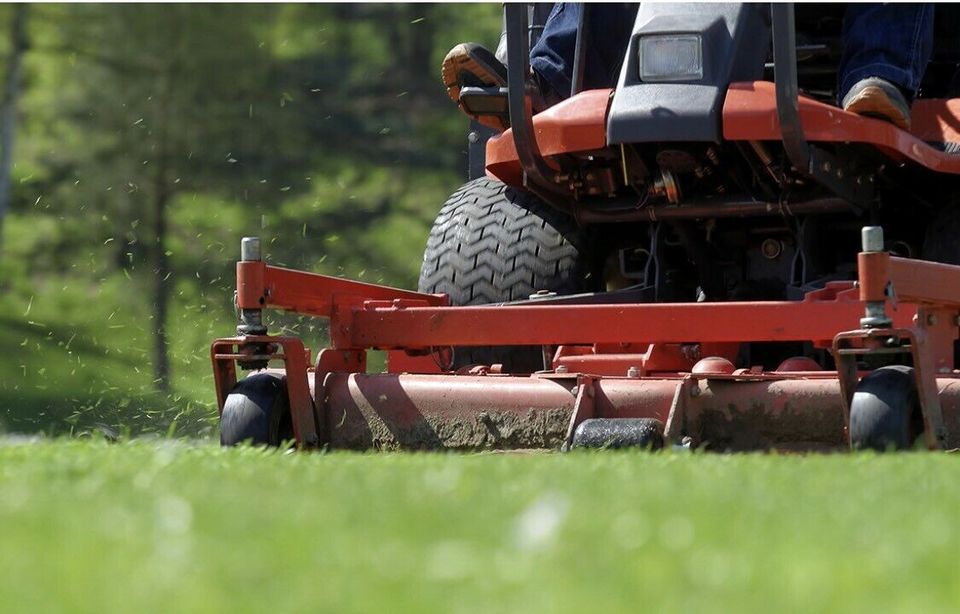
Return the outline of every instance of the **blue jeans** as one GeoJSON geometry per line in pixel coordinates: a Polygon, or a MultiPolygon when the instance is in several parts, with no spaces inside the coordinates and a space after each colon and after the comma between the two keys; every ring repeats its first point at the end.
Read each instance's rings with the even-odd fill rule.
{"type": "Polygon", "coordinates": [[[851,87],[859,81],[868,77],[879,77],[897,85],[910,98],[915,96],[932,53],[933,41],[934,5],[925,3],[898,4],[850,4],[846,11],[843,30],[844,49],[838,74],[838,100],[842,100],[851,87]]]}
{"type": "MultiPolygon", "coordinates": [[[[846,12],[843,31],[844,49],[838,74],[838,99],[842,98],[856,82],[867,77],[881,77],[899,86],[909,97],[915,95],[932,52],[933,32],[933,4],[850,4],[846,12]]],[[[638,4],[594,4],[590,11],[588,25],[588,48],[585,58],[584,89],[611,87],[615,85],[633,27],[638,4]]],[[[540,39],[530,51],[530,65],[562,99],[570,94],[577,32],[582,5],[578,3],[559,3],[554,5],[540,39]]]]}
{"type": "MultiPolygon", "coordinates": [[[[606,88],[615,85],[630,38],[639,4],[599,3],[591,5],[587,25],[587,49],[584,60],[584,89],[606,88]]],[[[551,87],[561,99],[570,96],[577,35],[582,3],[557,3],[553,7],[538,41],[530,50],[530,65],[551,87]]]]}

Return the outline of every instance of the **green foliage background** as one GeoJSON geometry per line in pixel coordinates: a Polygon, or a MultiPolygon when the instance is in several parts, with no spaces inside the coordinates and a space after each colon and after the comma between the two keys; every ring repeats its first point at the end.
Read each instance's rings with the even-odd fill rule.
{"type": "MultiPolygon", "coordinates": [[[[474,40],[495,46],[501,25],[499,4],[126,5],[29,5],[24,77],[18,107],[12,203],[5,222],[0,277],[0,431],[63,433],[102,429],[179,434],[210,433],[213,397],[208,350],[212,338],[233,334],[233,266],[242,236],[261,235],[268,259],[276,264],[406,287],[415,287],[427,231],[442,202],[465,178],[466,120],[448,99],[438,77],[441,58],[457,41],[474,40]],[[166,283],[171,300],[165,323],[171,366],[170,388],[159,393],[153,366],[157,283],[166,283]],[[161,210],[167,227],[161,236],[155,228],[161,210]]],[[[323,340],[322,326],[282,316],[274,327],[293,327],[316,343],[323,340]]],[[[0,33],[10,27],[12,6],[0,6],[0,33]]]]}

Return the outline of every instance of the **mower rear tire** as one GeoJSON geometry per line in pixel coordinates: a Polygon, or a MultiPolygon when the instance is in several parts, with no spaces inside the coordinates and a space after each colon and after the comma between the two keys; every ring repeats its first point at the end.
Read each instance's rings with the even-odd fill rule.
{"type": "MultiPolygon", "coordinates": [[[[532,194],[487,177],[481,177],[465,184],[449,198],[439,212],[428,239],[418,285],[420,292],[448,294],[452,305],[475,305],[523,300],[538,292],[549,292],[564,295],[590,291],[592,267],[588,256],[587,237],[571,217],[551,207],[532,194]]],[[[544,368],[541,347],[490,347],[454,348],[453,368],[476,364],[502,364],[505,372],[528,373],[544,368]]]]}
{"type": "Polygon", "coordinates": [[[890,365],[874,370],[861,380],[855,391],[850,409],[850,443],[854,450],[871,449],[880,452],[911,449],[916,441],[923,433],[923,421],[913,368],[900,365],[890,365]]]}
{"type": "Polygon", "coordinates": [[[267,372],[253,373],[236,384],[227,397],[220,420],[220,437],[222,446],[234,446],[245,442],[254,445],[277,447],[282,443],[293,439],[293,429],[286,385],[286,376],[267,372]]]}

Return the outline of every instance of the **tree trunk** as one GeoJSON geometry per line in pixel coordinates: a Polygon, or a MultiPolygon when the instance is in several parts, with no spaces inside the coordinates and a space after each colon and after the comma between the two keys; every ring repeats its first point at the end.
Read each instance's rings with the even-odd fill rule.
{"type": "Polygon", "coordinates": [[[154,376],[157,388],[161,392],[170,392],[170,366],[168,350],[169,343],[166,326],[171,285],[170,281],[171,273],[165,247],[167,230],[167,207],[170,197],[166,182],[165,155],[161,154],[155,181],[155,195],[152,214],[152,220],[154,243],[151,250],[152,254],[153,284],[152,292],[154,315],[154,376]]]}
{"type": "Polygon", "coordinates": [[[3,104],[0,110],[0,255],[3,250],[3,228],[11,197],[11,179],[15,138],[17,102],[20,95],[22,71],[22,58],[28,47],[26,28],[26,20],[29,4],[16,4],[12,6],[13,14],[11,25],[11,50],[4,92],[3,104]]]}
{"type": "Polygon", "coordinates": [[[169,342],[166,326],[170,296],[172,270],[170,268],[165,246],[168,227],[167,207],[172,195],[168,169],[170,158],[168,133],[169,107],[175,80],[171,70],[161,76],[158,95],[157,132],[157,151],[153,191],[154,200],[151,215],[153,242],[149,250],[153,281],[152,286],[154,334],[154,378],[158,391],[165,393],[171,390],[170,375],[170,365],[168,348],[169,342]]]}

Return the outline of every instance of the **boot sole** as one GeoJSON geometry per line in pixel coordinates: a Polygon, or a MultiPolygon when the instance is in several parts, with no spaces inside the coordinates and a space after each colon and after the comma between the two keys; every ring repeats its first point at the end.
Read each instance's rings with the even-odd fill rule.
{"type": "Polygon", "coordinates": [[[475,54],[470,44],[463,43],[456,46],[449,52],[442,62],[441,73],[442,80],[452,101],[459,104],[460,86],[458,82],[458,78],[461,72],[467,72],[476,76],[489,85],[502,87],[507,85],[501,75],[486,62],[475,54]]]}
{"type": "Polygon", "coordinates": [[[871,85],[863,88],[845,106],[843,110],[861,115],[889,121],[903,130],[909,130],[910,124],[910,119],[898,105],[894,104],[881,87],[871,85]]]}

